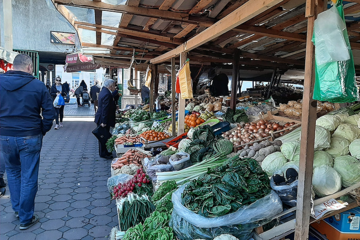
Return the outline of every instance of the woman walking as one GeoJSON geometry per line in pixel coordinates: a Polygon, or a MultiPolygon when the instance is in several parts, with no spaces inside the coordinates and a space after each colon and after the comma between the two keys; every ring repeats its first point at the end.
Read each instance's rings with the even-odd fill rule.
{"type": "MultiPolygon", "coordinates": [[[[61,83],[61,78],[59,77],[57,77],[54,85],[52,85],[50,93],[54,101],[57,96],[61,94],[63,97],[66,96],[66,93],[65,93],[61,83]]],[[[56,113],[55,117],[56,124],[54,128],[56,130],[60,129],[59,128],[59,127],[63,127],[63,123],[64,109],[64,105],[63,105],[59,107],[55,107],[56,113]],[[59,117],[60,119],[60,124],[59,121],[59,117]]]]}

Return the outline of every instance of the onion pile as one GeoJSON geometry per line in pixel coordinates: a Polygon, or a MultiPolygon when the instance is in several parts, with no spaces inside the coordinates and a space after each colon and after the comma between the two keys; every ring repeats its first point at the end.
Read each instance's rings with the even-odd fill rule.
{"type": "Polygon", "coordinates": [[[253,123],[246,123],[243,127],[239,126],[234,130],[229,131],[222,134],[223,138],[230,140],[235,146],[240,145],[246,144],[250,142],[256,141],[270,136],[273,134],[275,138],[281,136],[292,130],[292,126],[296,123],[287,123],[283,125],[276,123],[263,120],[259,120],[257,123],[251,122],[253,123]],[[284,129],[288,129],[284,131],[276,132],[284,129]]]}

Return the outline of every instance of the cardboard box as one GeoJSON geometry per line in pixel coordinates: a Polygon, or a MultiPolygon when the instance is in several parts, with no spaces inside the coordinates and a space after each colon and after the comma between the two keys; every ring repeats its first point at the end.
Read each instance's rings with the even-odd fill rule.
{"type": "Polygon", "coordinates": [[[322,234],[326,235],[329,240],[360,240],[360,207],[357,207],[350,210],[344,211],[343,213],[337,214],[333,216],[312,224],[311,226],[318,230],[322,234]]]}

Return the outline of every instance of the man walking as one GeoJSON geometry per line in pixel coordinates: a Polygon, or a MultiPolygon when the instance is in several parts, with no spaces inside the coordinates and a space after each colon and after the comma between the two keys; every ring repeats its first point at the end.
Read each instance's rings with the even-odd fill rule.
{"type": "MultiPolygon", "coordinates": [[[[106,128],[107,131],[110,131],[110,127],[114,127],[115,125],[115,116],[116,106],[113,98],[112,93],[115,89],[115,83],[112,79],[108,79],[104,81],[104,85],[100,93],[99,92],[98,103],[98,110],[95,115],[95,122],[98,126],[100,125],[105,128],[106,128]]],[[[106,147],[105,142],[100,142],[99,140],[99,153],[100,157],[109,159],[112,158],[112,154],[108,152],[106,147]]]]}
{"type": "Polygon", "coordinates": [[[35,198],[38,188],[38,175],[40,159],[40,154],[43,136],[51,129],[55,112],[49,92],[44,84],[33,76],[33,66],[31,58],[28,55],[20,54],[15,57],[13,65],[13,71],[0,75],[0,150],[5,161],[6,170],[11,199],[12,207],[16,215],[20,221],[20,230],[24,230],[29,228],[35,224],[39,219],[34,213],[34,206],[35,198]]]}
{"type": "Polygon", "coordinates": [[[98,107],[98,97],[97,95],[100,91],[100,87],[98,85],[98,81],[96,81],[94,86],[91,87],[90,92],[90,96],[94,104],[94,109],[96,114],[98,107]]]}

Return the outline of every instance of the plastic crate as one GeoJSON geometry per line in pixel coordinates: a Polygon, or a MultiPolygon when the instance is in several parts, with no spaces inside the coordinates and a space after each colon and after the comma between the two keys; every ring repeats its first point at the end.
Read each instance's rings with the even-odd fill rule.
{"type": "Polygon", "coordinates": [[[167,147],[169,148],[171,146],[177,148],[178,148],[178,146],[180,142],[182,139],[186,139],[187,137],[187,132],[186,132],[181,135],[168,142],[164,142],[167,147]]]}
{"type": "Polygon", "coordinates": [[[214,132],[215,137],[216,136],[221,134],[225,132],[230,130],[231,129],[230,124],[229,122],[225,121],[224,122],[220,122],[211,127],[214,132]]]}
{"type": "Polygon", "coordinates": [[[220,122],[220,120],[218,119],[209,119],[211,120],[207,120],[207,121],[203,123],[196,127],[207,125],[213,126],[220,122]]]}

